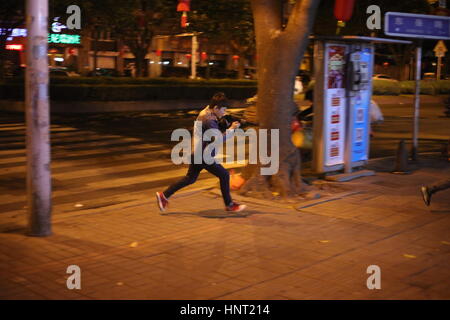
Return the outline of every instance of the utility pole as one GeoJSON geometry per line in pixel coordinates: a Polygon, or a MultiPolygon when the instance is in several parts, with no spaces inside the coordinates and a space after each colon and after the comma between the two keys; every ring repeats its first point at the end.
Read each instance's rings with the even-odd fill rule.
{"type": "Polygon", "coordinates": [[[196,79],[196,66],[197,60],[196,62],[198,45],[197,37],[196,33],[193,33],[192,36],[191,55],[191,79],[196,79]]]}
{"type": "Polygon", "coordinates": [[[435,52],[435,56],[438,58],[437,61],[437,65],[436,80],[440,80],[441,78],[441,71],[442,57],[445,57],[445,55],[447,51],[447,49],[443,41],[442,40],[438,41],[438,42],[433,50],[435,52]]]}
{"type": "Polygon", "coordinates": [[[441,71],[442,57],[440,56],[438,56],[437,69],[436,80],[440,80],[441,78],[441,71]]]}
{"type": "Polygon", "coordinates": [[[191,48],[191,74],[190,78],[192,79],[196,79],[197,75],[196,65],[197,61],[198,41],[198,40],[197,36],[203,33],[201,32],[194,32],[192,33],[186,33],[175,35],[178,37],[183,37],[188,36],[192,37],[191,48]]]}
{"type": "Polygon", "coordinates": [[[422,48],[422,40],[419,40],[416,49],[416,62],[415,85],[414,107],[413,138],[413,143],[411,155],[412,160],[416,161],[418,152],[418,144],[419,122],[420,98],[420,90],[421,70],[422,48]]]}
{"type": "Polygon", "coordinates": [[[26,6],[27,46],[26,50],[27,62],[25,84],[26,102],[25,100],[26,111],[27,179],[28,219],[28,234],[32,236],[47,236],[51,234],[51,175],[50,168],[51,160],[50,153],[49,124],[48,71],[48,0],[27,0],[26,6]]]}

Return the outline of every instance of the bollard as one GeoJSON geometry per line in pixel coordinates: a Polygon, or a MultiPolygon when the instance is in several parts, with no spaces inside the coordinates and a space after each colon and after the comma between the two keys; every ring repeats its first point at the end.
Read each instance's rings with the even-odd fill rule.
{"type": "Polygon", "coordinates": [[[450,161],[450,138],[446,143],[442,145],[441,154],[442,157],[447,160],[450,161]]]}
{"type": "Polygon", "coordinates": [[[404,139],[403,141],[402,139],[399,143],[397,150],[395,168],[391,173],[396,174],[409,174],[408,167],[408,153],[404,139]]]}
{"type": "Polygon", "coordinates": [[[446,161],[450,161],[450,140],[449,138],[447,145],[446,151],[444,157],[448,160],[446,161]]]}

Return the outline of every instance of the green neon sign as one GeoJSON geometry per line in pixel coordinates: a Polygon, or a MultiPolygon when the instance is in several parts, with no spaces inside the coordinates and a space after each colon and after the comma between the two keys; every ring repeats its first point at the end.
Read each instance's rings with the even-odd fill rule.
{"type": "Polygon", "coordinates": [[[80,35],[59,34],[56,34],[50,33],[52,34],[48,34],[48,43],[53,43],[72,44],[80,44],[80,35]]]}

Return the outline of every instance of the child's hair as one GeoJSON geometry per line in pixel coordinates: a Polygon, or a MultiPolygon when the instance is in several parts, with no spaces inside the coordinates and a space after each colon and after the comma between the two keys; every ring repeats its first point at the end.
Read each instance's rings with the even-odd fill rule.
{"type": "Polygon", "coordinates": [[[211,108],[211,109],[217,106],[218,108],[229,107],[229,103],[227,98],[226,97],[225,93],[221,92],[218,92],[214,94],[209,104],[209,108],[211,108]]]}

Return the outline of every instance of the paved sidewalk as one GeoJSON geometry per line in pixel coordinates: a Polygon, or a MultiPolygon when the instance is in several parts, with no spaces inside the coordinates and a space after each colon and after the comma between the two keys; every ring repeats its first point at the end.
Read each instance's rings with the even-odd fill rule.
{"type": "Polygon", "coordinates": [[[416,168],[413,174],[401,176],[384,172],[393,159],[372,161],[369,167],[379,170],[376,175],[342,183],[315,181],[310,194],[320,194],[321,198],[288,203],[273,201],[236,198],[248,204],[249,210],[237,215],[224,212],[222,201],[215,188],[201,191],[192,189],[172,197],[170,210],[162,215],[157,209],[153,195],[134,194],[132,200],[105,207],[92,205],[87,209],[74,207],[70,212],[54,215],[52,236],[45,238],[26,237],[24,233],[26,220],[25,211],[6,220],[0,216],[0,299],[450,299],[450,189],[436,194],[430,207],[423,204],[418,187],[450,176],[450,163],[430,157],[422,158],[424,168],[416,168]],[[81,269],[81,290],[68,290],[66,285],[68,265],[78,265],[81,269]],[[381,267],[381,290],[369,290],[365,284],[369,275],[365,272],[370,264],[381,267]]]}

